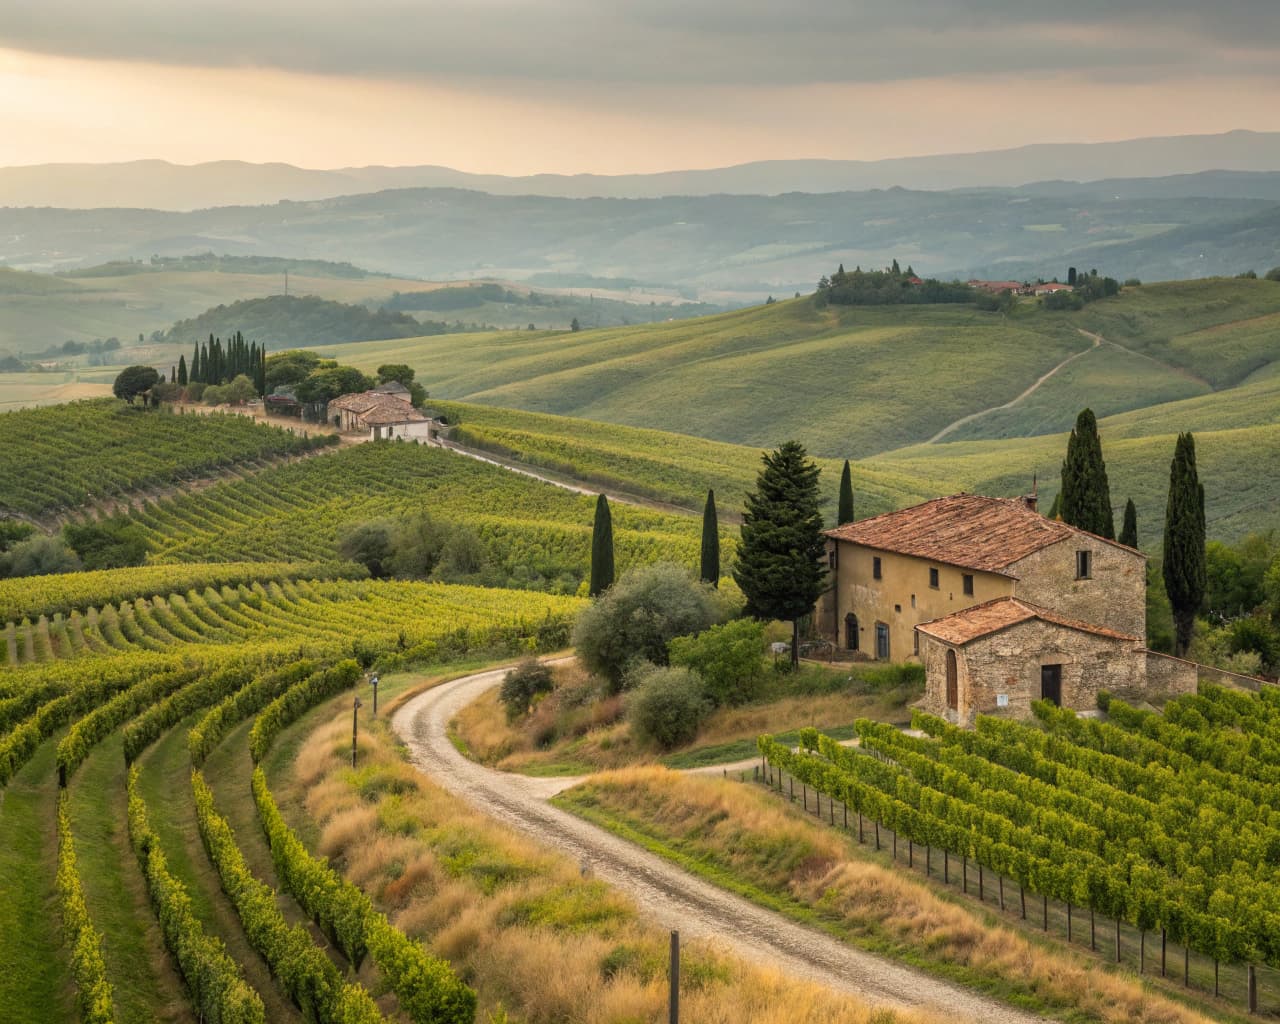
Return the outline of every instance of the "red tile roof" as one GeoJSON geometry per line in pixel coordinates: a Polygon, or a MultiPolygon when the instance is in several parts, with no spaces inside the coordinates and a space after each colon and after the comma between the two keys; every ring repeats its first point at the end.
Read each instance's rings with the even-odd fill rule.
{"type": "Polygon", "coordinates": [[[1140,642],[1141,638],[1070,618],[1012,597],[1001,597],[919,625],[919,631],[954,646],[961,646],[1021,623],[1037,619],[1066,628],[1123,641],[1140,642]]]}
{"type": "Polygon", "coordinates": [[[833,539],[964,568],[1004,574],[1010,565],[1037,551],[1074,536],[1083,535],[1140,555],[1140,552],[1048,518],[1029,508],[1023,499],[996,498],[960,493],[825,531],[833,539]]]}
{"type": "Polygon", "coordinates": [[[328,415],[332,416],[334,410],[346,410],[358,417],[368,425],[379,425],[426,421],[426,417],[411,405],[409,401],[393,394],[387,394],[373,391],[344,395],[328,403],[328,415]]]}

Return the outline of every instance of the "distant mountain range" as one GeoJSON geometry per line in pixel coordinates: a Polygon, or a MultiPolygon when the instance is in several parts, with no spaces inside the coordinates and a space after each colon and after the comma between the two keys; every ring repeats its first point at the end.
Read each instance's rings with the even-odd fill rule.
{"type": "Polygon", "coordinates": [[[403,189],[329,199],[179,212],[126,209],[0,208],[0,262],[23,269],[66,270],[110,261],[211,252],[246,257],[286,254],[294,260],[331,260],[428,280],[483,278],[526,280],[592,275],[592,288],[628,289],[627,280],[664,284],[721,304],[812,290],[818,277],[839,265],[881,267],[896,259],[928,276],[1049,278],[1066,274],[1068,265],[1095,267],[1114,277],[1151,280],[1228,275],[1280,265],[1280,174],[1254,174],[1244,189],[1241,175],[1209,172],[1183,182],[1190,195],[1145,197],[1139,184],[1115,183],[1059,194],[1047,187],[936,192],[898,189],[816,194],[790,193],[774,197],[723,195],[627,200],[494,195],[459,189],[403,189]]]}
{"type": "MultiPolygon", "coordinates": [[[[470,173],[439,166],[369,167],[315,170],[280,163],[264,164],[224,161],[185,166],[154,160],[109,164],[54,164],[0,168],[0,207],[48,206],[66,208],[124,207],[184,211],[216,207],[272,204],[283,200],[306,201],[403,188],[461,188],[508,196],[535,195],[568,198],[651,198],[667,196],[760,195],[845,192],[898,187],[917,190],[1020,186],[1045,181],[1044,191],[1076,188],[1076,181],[1108,185],[1104,179],[1162,178],[1216,170],[1280,173],[1280,132],[1261,133],[1242,130],[1213,135],[1161,137],[1095,144],[1040,144],[1005,150],[867,161],[802,159],[764,161],[723,168],[615,176],[546,174],[518,177],[470,173]]],[[[1236,181],[1238,187],[1254,187],[1260,180],[1246,176],[1236,181]]]]}

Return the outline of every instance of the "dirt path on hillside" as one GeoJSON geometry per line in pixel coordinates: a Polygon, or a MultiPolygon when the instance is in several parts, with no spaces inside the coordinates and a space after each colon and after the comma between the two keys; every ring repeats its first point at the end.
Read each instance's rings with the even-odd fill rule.
{"type": "Polygon", "coordinates": [[[696,515],[697,510],[637,495],[612,490],[606,487],[591,487],[551,476],[511,459],[507,459],[492,453],[460,445],[453,441],[439,440],[436,444],[445,450],[549,484],[571,492],[594,497],[603,490],[609,501],[673,514],[696,515]]]}
{"type": "Polygon", "coordinates": [[[938,443],[942,438],[969,423],[995,412],[1009,409],[1026,399],[1057,373],[1076,360],[1100,347],[1105,340],[1099,335],[1081,330],[1079,332],[1093,341],[1091,346],[1068,357],[1038,378],[1033,384],[1013,399],[1005,403],[967,415],[951,423],[924,442],[930,444],[938,443]]]}
{"type": "Polygon", "coordinates": [[[686,936],[710,938],[752,962],[764,962],[790,975],[860,996],[872,1004],[895,1008],[934,1007],[960,1019],[1009,1024],[1029,1024],[1042,1018],[1001,1004],[961,987],[847,945],[689,875],[667,861],[546,803],[547,799],[577,780],[527,777],[499,772],[471,762],[455,749],[447,735],[448,724],[461,708],[501,682],[505,669],[470,676],[433,688],[407,701],[392,717],[392,726],[405,742],[416,766],[437,783],[487,813],[574,858],[593,874],[631,896],[649,918],[686,936]]]}

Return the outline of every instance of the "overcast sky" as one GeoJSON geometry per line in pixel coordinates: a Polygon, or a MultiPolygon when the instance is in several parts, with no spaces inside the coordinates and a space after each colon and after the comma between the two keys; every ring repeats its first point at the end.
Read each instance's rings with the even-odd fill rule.
{"type": "Polygon", "coordinates": [[[793,157],[874,158],[996,148],[1044,141],[1091,141],[1248,128],[1280,131],[1280,19],[1275,0],[1062,0],[645,0],[360,0],[0,0],[0,164],[164,158],[185,163],[216,159],[277,160],[313,167],[431,163],[494,173],[651,171],[793,157]]]}

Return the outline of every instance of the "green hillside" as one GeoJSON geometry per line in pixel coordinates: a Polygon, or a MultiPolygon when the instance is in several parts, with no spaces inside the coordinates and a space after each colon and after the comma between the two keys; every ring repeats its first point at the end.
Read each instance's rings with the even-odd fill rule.
{"type": "MultiPolygon", "coordinates": [[[[1234,391],[1176,402],[1102,419],[1099,423],[1113,499],[1118,508],[1131,496],[1138,508],[1140,543],[1148,551],[1158,550],[1167,492],[1169,466],[1178,430],[1195,431],[1210,538],[1229,540],[1274,526],[1280,492],[1280,374],[1268,373],[1234,391]]],[[[660,432],[464,404],[440,403],[450,417],[460,419],[459,440],[556,472],[697,509],[708,487],[715,487],[721,514],[737,514],[759,468],[760,450],[660,432]]],[[[1027,493],[1036,477],[1045,509],[1056,495],[1067,435],[1059,433],[1037,437],[915,445],[854,463],[856,513],[859,519],[960,490],[1006,497],[1027,493]]],[[[826,516],[833,519],[840,460],[820,459],[826,516]]]]}
{"type": "Polygon", "coordinates": [[[389,360],[414,365],[433,396],[681,433],[737,444],[768,446],[787,436],[802,439],[819,456],[864,458],[928,440],[961,419],[976,416],[947,434],[946,440],[1029,436],[1068,429],[1085,404],[1106,415],[1194,397],[1237,384],[1280,354],[1280,284],[1259,280],[1223,279],[1136,287],[1073,312],[1048,311],[1026,299],[1008,316],[952,307],[816,308],[805,298],[684,322],[566,333],[504,332],[327,348],[324,353],[369,370],[389,360]],[[1025,397],[1020,396],[1071,356],[1082,354],[1025,397]],[[1103,342],[1093,351],[1091,334],[1101,335],[1103,342]]]}

